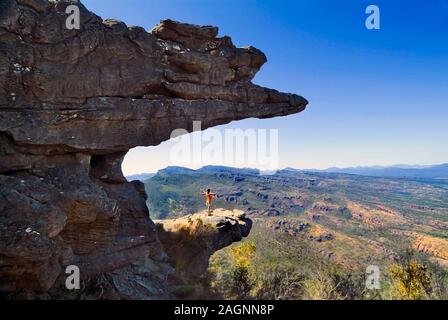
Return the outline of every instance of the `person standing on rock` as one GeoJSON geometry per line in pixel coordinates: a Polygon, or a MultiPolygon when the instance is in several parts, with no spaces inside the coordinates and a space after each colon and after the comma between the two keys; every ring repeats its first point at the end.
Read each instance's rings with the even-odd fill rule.
{"type": "Polygon", "coordinates": [[[210,216],[212,211],[211,206],[212,208],[212,201],[213,197],[217,195],[216,193],[211,193],[209,189],[208,188],[206,192],[199,193],[205,196],[205,200],[208,214],[210,216]]]}

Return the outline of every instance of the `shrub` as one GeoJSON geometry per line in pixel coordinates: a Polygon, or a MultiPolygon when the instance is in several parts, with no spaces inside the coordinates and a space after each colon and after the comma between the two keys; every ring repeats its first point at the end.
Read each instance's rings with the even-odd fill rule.
{"type": "Polygon", "coordinates": [[[408,249],[403,257],[402,256],[399,262],[391,265],[389,269],[389,274],[391,278],[394,291],[395,291],[398,299],[407,300],[413,300],[422,299],[430,293],[431,289],[431,279],[428,273],[427,268],[424,264],[418,262],[414,257],[414,253],[408,249]]]}
{"type": "Polygon", "coordinates": [[[294,299],[300,299],[302,288],[302,283],[305,277],[294,269],[285,266],[277,265],[268,265],[266,266],[252,271],[251,275],[253,279],[254,285],[251,294],[254,298],[261,299],[285,300],[294,299]]]}
{"type": "Polygon", "coordinates": [[[226,257],[216,258],[212,260],[210,265],[209,270],[214,276],[211,282],[211,288],[218,294],[227,299],[243,299],[250,298],[250,292],[254,286],[249,272],[256,249],[255,244],[251,240],[225,250],[227,258],[226,257]]]}

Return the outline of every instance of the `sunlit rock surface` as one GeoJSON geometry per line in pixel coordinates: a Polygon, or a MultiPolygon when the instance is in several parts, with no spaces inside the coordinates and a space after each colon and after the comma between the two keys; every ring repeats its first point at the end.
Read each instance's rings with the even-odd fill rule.
{"type": "Polygon", "coordinates": [[[28,299],[42,294],[50,298],[64,288],[65,266],[73,264],[79,266],[84,287],[77,296],[83,298],[158,298],[170,296],[166,280],[172,270],[145,204],[145,193],[141,182],[126,182],[121,171],[121,163],[127,151],[136,146],[156,145],[168,139],[173,129],[183,128],[191,132],[193,120],[200,120],[202,129],[250,117],[265,118],[296,113],[305,109],[307,101],[298,95],[283,93],[252,84],[251,79],[266,61],[265,55],[254,47],[236,48],[229,37],[217,37],[218,28],[209,26],[198,26],[165,20],[149,32],[140,27],[131,27],[115,20],[103,20],[79,4],[81,21],[79,30],[68,30],[65,26],[67,15],[65,11],[69,1],[25,0],[1,0],[0,6],[0,291],[14,295],[23,291],[28,299]],[[99,292],[86,292],[92,287],[99,292]]]}

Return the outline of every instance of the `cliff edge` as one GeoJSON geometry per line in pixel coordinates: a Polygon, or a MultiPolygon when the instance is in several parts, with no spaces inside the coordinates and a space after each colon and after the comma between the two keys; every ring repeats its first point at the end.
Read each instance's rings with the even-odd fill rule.
{"type": "Polygon", "coordinates": [[[117,20],[104,20],[88,10],[79,1],[19,0],[1,0],[0,5],[0,165],[0,291],[13,298],[21,294],[27,298],[51,298],[65,290],[66,267],[72,265],[79,267],[83,290],[70,292],[78,298],[161,298],[169,296],[166,280],[172,270],[146,206],[144,186],[138,181],[127,182],[121,171],[121,163],[128,150],[136,146],[156,145],[168,139],[174,129],[193,130],[193,121],[201,121],[202,129],[249,117],[264,118],[293,114],[304,110],[308,102],[303,97],[258,86],[250,82],[267,59],[261,51],[252,47],[236,48],[228,36],[218,37],[218,27],[196,25],[164,20],[149,32],[140,27],[129,26],[117,20]],[[75,4],[80,10],[80,29],[68,29],[66,8],[75,4]]]}
{"type": "Polygon", "coordinates": [[[215,252],[236,242],[241,240],[249,235],[252,225],[252,221],[242,210],[226,210],[221,208],[213,210],[211,217],[204,211],[174,219],[158,220],[154,220],[158,231],[159,238],[177,272],[181,274],[185,274],[192,279],[201,277],[205,273],[209,263],[210,256],[215,252]]]}

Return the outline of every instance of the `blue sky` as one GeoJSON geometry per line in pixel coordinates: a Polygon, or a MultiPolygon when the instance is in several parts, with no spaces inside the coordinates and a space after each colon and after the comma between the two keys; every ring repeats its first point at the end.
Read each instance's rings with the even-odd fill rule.
{"type": "MultiPolygon", "coordinates": [[[[237,46],[252,45],[262,50],[269,58],[253,82],[283,91],[301,94],[311,103],[305,112],[287,117],[264,120],[250,119],[230,124],[220,128],[279,128],[280,167],[317,168],[340,166],[407,164],[427,164],[448,162],[448,0],[398,1],[332,1],[316,0],[310,1],[188,0],[129,0],[125,1],[103,0],[83,0],[87,8],[104,18],[116,18],[130,25],[140,25],[149,30],[162,19],[169,18],[185,22],[220,26],[220,35],[230,35],[237,46]],[[365,26],[365,8],[370,4],[378,5],[381,15],[381,30],[367,30],[365,26]]],[[[130,151],[123,165],[123,173],[150,172],[166,166],[170,141],[156,147],[138,148],[130,151]]]]}

